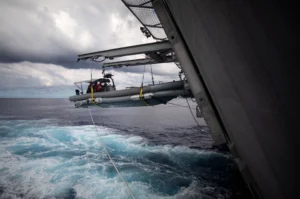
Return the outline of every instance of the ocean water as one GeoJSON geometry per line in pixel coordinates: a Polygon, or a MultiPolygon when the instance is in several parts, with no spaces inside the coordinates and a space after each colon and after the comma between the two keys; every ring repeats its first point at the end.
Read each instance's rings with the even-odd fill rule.
{"type": "Polygon", "coordinates": [[[0,98],[67,98],[70,96],[75,94],[75,90],[74,86],[46,86],[42,87],[37,87],[35,88],[31,87],[11,88],[0,88],[0,98]]]}
{"type": "MultiPolygon", "coordinates": [[[[199,119],[201,126],[196,124],[187,108],[170,105],[164,105],[153,107],[100,109],[96,108],[91,109],[100,137],[97,135],[90,119],[88,109],[75,109],[72,104],[65,99],[8,99],[0,99],[0,198],[107,198],[125,199],[130,198],[129,192],[124,185],[104,152],[102,142],[105,144],[111,156],[137,198],[165,198],[169,199],[178,198],[220,198],[245,198],[244,185],[233,159],[229,154],[211,149],[213,143],[208,130],[203,119],[199,119]]],[[[173,103],[185,104],[180,99],[173,103]]]]}

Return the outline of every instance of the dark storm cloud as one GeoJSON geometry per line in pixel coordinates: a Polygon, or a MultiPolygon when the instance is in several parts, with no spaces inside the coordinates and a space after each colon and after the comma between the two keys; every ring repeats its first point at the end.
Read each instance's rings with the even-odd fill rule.
{"type": "MultiPolygon", "coordinates": [[[[110,49],[150,42],[154,42],[153,40],[145,38],[139,29],[140,24],[137,20],[120,0],[19,0],[8,0],[4,1],[0,1],[0,87],[15,87],[38,86],[65,85],[71,85],[73,81],[78,81],[90,78],[90,67],[100,69],[101,65],[87,61],[76,62],[78,54],[110,49]]],[[[140,84],[141,76],[144,71],[144,66],[136,66],[134,67],[125,67],[117,70],[111,69],[117,78],[120,85],[127,86],[140,84]]],[[[178,70],[174,64],[158,64],[153,66],[153,72],[158,81],[170,81],[178,78],[178,70]]],[[[101,70],[94,70],[96,78],[101,76],[101,70]]],[[[150,69],[147,65],[146,70],[150,82],[150,69]]],[[[119,61],[118,58],[113,61],[119,61]]]]}
{"type": "Polygon", "coordinates": [[[122,47],[128,43],[137,44],[141,42],[144,38],[138,29],[139,23],[119,0],[93,0],[85,1],[77,0],[53,1],[47,0],[41,1],[27,0],[29,1],[18,0],[0,1],[0,20],[1,24],[0,29],[0,62],[5,63],[12,63],[26,61],[44,63],[52,63],[64,66],[70,68],[80,68],[86,65],[83,63],[75,63],[78,54],[102,50],[110,48],[122,47]],[[133,38],[132,34],[139,34],[133,38]]]}

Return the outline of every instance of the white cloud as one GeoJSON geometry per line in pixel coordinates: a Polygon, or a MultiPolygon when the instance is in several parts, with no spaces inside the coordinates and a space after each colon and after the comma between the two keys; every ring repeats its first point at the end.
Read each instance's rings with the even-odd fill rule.
{"type": "Polygon", "coordinates": [[[72,61],[76,59],[77,54],[120,47],[148,42],[152,41],[145,38],[139,29],[140,24],[121,1],[117,0],[90,0],[86,1],[76,0],[66,0],[62,1],[46,0],[42,1],[28,0],[25,4],[23,0],[16,0],[12,1],[0,1],[0,17],[1,21],[0,32],[0,62],[4,60],[11,62],[29,61],[34,62],[58,63],[68,67],[72,67],[72,61]]]}
{"type": "MultiPolygon", "coordinates": [[[[6,64],[0,63],[0,75],[1,73],[0,86],[1,88],[28,87],[53,86],[67,85],[71,85],[75,82],[90,79],[90,69],[68,69],[58,65],[52,64],[35,63],[27,62],[21,62],[19,63],[6,64]]],[[[115,80],[117,87],[117,89],[121,89],[132,86],[140,86],[142,79],[142,74],[138,73],[134,73],[124,72],[116,70],[109,70],[115,76],[115,80]]],[[[156,75],[154,72],[154,77],[156,82],[162,81],[166,82],[179,79],[174,74],[166,75],[156,75]]],[[[144,83],[151,83],[151,74],[148,68],[145,74],[144,83]]],[[[102,77],[102,70],[93,70],[93,78],[98,78],[102,77]]]]}
{"type": "Polygon", "coordinates": [[[69,14],[63,11],[59,11],[58,13],[53,13],[53,16],[56,27],[64,33],[64,34],[72,39],[75,37],[75,28],[79,26],[78,25],[76,21],[72,18],[69,15],[69,14]]]}
{"type": "Polygon", "coordinates": [[[126,15],[125,17],[120,15],[121,14],[117,12],[115,13],[111,13],[110,16],[110,23],[111,29],[113,36],[116,40],[114,41],[116,42],[118,46],[125,46],[136,45],[140,44],[145,43],[155,42],[155,40],[151,38],[147,38],[141,33],[140,28],[141,24],[137,23],[137,19],[132,15],[126,15]]]}
{"type": "Polygon", "coordinates": [[[56,28],[68,38],[70,43],[70,46],[74,46],[74,48],[78,48],[83,50],[87,50],[92,47],[95,41],[93,37],[89,31],[81,28],[78,24],[75,19],[70,16],[67,12],[61,10],[57,13],[53,13],[52,15],[55,23],[56,28]]]}

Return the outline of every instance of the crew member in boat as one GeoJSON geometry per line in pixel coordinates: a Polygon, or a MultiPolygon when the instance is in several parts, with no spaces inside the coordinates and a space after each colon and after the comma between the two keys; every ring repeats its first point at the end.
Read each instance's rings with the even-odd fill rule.
{"type": "Polygon", "coordinates": [[[103,86],[103,90],[106,91],[107,91],[107,86],[108,86],[106,82],[105,82],[103,86]]]}
{"type": "Polygon", "coordinates": [[[87,89],[86,93],[91,93],[91,88],[93,85],[94,84],[90,83],[87,89]]]}
{"type": "Polygon", "coordinates": [[[95,88],[96,92],[101,92],[102,91],[102,87],[100,83],[101,82],[97,82],[96,89],[95,88]]]}

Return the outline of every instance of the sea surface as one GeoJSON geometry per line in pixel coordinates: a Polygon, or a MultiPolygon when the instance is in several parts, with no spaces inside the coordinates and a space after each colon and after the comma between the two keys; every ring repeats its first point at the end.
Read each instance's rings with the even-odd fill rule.
{"type": "MultiPolygon", "coordinates": [[[[199,198],[206,199],[245,198],[244,185],[233,159],[230,154],[212,149],[212,140],[207,127],[203,119],[198,119],[200,126],[195,123],[188,108],[174,105],[162,105],[154,107],[128,108],[90,108],[99,133],[98,137],[87,108],[76,108],[66,99],[35,99],[1,98],[0,103],[0,198],[87,198],[130,199],[130,195],[105,153],[103,146],[105,145],[120,171],[135,195],[137,199],[149,198],[180,199],[199,198]]],[[[173,103],[186,107],[186,102],[181,99],[174,99],[173,103]]],[[[195,104],[191,102],[193,109],[195,104]]]]}

